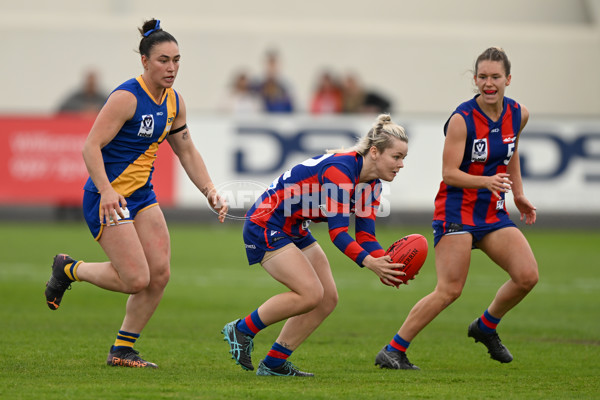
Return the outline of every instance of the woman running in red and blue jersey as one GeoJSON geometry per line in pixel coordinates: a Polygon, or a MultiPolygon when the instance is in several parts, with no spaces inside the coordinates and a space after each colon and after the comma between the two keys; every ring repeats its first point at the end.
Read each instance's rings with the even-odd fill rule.
{"type": "Polygon", "coordinates": [[[369,268],[388,285],[401,282],[396,276],[405,274],[394,270],[402,264],[393,264],[375,238],[375,220],[381,194],[381,181],[392,181],[401,168],[408,149],[408,139],[403,128],[393,123],[389,115],[381,114],[370,131],[350,150],[333,152],[304,161],[278,177],[247,212],[243,235],[249,264],[260,263],[273,278],[287,286],[290,291],[273,296],[246,317],[226,324],[222,332],[231,349],[232,358],[246,370],[254,370],[251,358],[254,335],[268,326],[283,320],[287,320],[271,349],[258,366],[257,375],[313,376],[313,374],[301,371],[288,361],[289,357],[335,308],[338,300],[337,290],[326,255],[309,230],[309,223],[324,221],[328,222],[329,234],[335,246],[361,267],[369,268]],[[355,239],[348,232],[351,214],[355,214],[355,239]]]}
{"type": "Polygon", "coordinates": [[[538,281],[538,267],[533,253],[524,235],[509,218],[505,203],[505,193],[512,191],[515,204],[526,224],[533,224],[536,220],[536,209],[524,195],[517,148],[519,137],[528,120],[529,112],[524,106],[503,95],[511,80],[510,62],[502,48],[490,47],[476,59],[474,78],[479,93],[472,99],[461,104],[453,113],[444,127],[445,139],[443,155],[443,179],[436,197],[433,222],[436,265],[438,281],[435,290],[416,304],[394,338],[376,355],[376,364],[383,368],[402,369],[419,369],[406,358],[406,351],[414,337],[444,309],[460,296],[468,274],[472,248],[479,248],[508,273],[510,279],[500,288],[491,304],[468,328],[468,336],[485,345],[492,359],[505,363],[512,361],[512,355],[499,339],[496,328],[503,316],[516,305],[531,291],[538,281]]]}
{"type": "Polygon", "coordinates": [[[97,117],[84,145],[83,157],[90,175],[84,187],[83,208],[86,221],[93,236],[102,247],[110,262],[87,262],[76,260],[65,254],[59,254],[54,259],[51,276],[45,290],[47,304],[52,311],[58,309],[65,291],[76,281],[86,281],[104,289],[130,294],[127,302],[125,318],[108,353],[107,364],[113,366],[156,368],[156,364],[142,359],[133,347],[160,302],[170,276],[170,242],[167,224],[154,192],[151,180],[159,144],[166,140],[174,151],[191,180],[219,213],[219,220],[223,223],[228,207],[214,192],[214,187],[202,158],[192,141],[186,123],[186,109],[182,96],[172,88],[179,68],[180,56],[177,40],[160,27],[160,21],[154,19],[144,22],[139,50],[144,71],[141,75],[122,84],[113,91],[97,117]]]}

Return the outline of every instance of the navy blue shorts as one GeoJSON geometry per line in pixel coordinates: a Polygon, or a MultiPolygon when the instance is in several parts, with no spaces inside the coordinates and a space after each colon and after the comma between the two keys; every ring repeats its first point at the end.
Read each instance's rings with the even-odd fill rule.
{"type": "Polygon", "coordinates": [[[281,231],[262,227],[249,220],[246,220],[243,229],[243,237],[247,256],[249,264],[252,265],[261,262],[267,252],[274,251],[283,247],[289,244],[295,244],[299,249],[303,249],[317,241],[308,230],[306,236],[298,237],[292,237],[281,231]]]}
{"type": "MultiPolygon", "coordinates": [[[[100,221],[100,201],[101,197],[99,193],[90,191],[84,190],[83,203],[83,210],[84,216],[93,237],[98,240],[102,234],[103,230],[106,225],[105,221],[100,221]]],[[[118,217],[119,223],[132,223],[138,213],[148,208],[158,204],[155,193],[152,189],[135,192],[129,197],[126,198],[127,205],[124,211],[125,218],[118,217]]],[[[114,225],[111,219],[111,225],[114,225]]]]}
{"type": "Polygon", "coordinates": [[[434,247],[438,244],[439,240],[445,235],[452,235],[470,233],[473,238],[472,248],[477,248],[475,243],[479,241],[487,234],[500,229],[508,227],[517,227],[508,217],[499,221],[499,222],[477,226],[455,223],[439,220],[434,220],[432,224],[434,236],[434,247]]]}

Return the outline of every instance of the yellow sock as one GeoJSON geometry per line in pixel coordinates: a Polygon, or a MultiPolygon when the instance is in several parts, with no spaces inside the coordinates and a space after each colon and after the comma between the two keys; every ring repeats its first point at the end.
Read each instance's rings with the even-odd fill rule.
{"type": "Polygon", "coordinates": [[[72,263],[70,263],[66,265],[65,264],[64,271],[68,278],[72,280],[73,281],[80,281],[78,277],[76,272],[82,261],[75,261],[72,263]]]}
{"type": "Polygon", "coordinates": [[[119,330],[113,347],[133,347],[136,341],[140,336],[140,334],[132,333],[120,330],[119,330]]]}

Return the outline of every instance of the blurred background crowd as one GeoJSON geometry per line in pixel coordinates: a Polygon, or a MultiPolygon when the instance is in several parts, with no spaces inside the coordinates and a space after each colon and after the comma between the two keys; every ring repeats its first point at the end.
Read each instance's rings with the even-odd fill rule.
{"type": "MultiPolygon", "coordinates": [[[[252,76],[249,71],[243,69],[235,73],[230,84],[230,89],[222,104],[222,110],[237,114],[260,113],[289,113],[297,111],[297,101],[294,97],[293,87],[281,72],[280,53],[276,50],[268,50],[265,55],[263,76],[252,76]]],[[[307,110],[312,114],[371,113],[389,112],[393,109],[391,102],[382,94],[365,87],[356,73],[347,73],[343,75],[330,69],[323,69],[316,77],[309,101],[303,108],[307,110]]]]}
{"type": "Polygon", "coordinates": [[[110,0],[103,2],[26,0],[22,2],[4,2],[0,7],[0,28],[7,52],[18,61],[0,66],[8,95],[0,98],[0,113],[52,113],[81,82],[90,69],[96,72],[97,84],[102,94],[142,71],[136,51],[140,39],[137,29],[145,18],[161,18],[163,27],[178,39],[182,56],[181,68],[175,87],[184,95],[189,111],[205,113],[249,111],[311,113],[360,113],[366,109],[387,110],[397,115],[448,114],[456,102],[472,94],[472,68],[475,56],[489,46],[503,46],[513,63],[513,84],[508,94],[529,107],[534,115],[598,116],[600,108],[600,79],[594,70],[600,61],[600,0],[506,0],[501,8],[478,0],[407,2],[380,0],[351,4],[342,0],[327,0],[316,3],[299,4],[270,0],[219,2],[176,1],[167,9],[160,0],[110,0]]]}
{"type": "MultiPolygon", "coordinates": [[[[308,104],[299,107],[298,101],[294,96],[293,86],[281,71],[281,56],[278,50],[272,49],[264,54],[264,69],[261,74],[252,75],[248,68],[241,68],[233,73],[231,80],[225,88],[221,99],[215,111],[238,115],[248,115],[266,113],[291,113],[306,109],[311,114],[326,114],[389,113],[393,109],[391,101],[382,93],[364,85],[357,73],[350,72],[342,74],[327,68],[317,74],[308,104]]],[[[83,73],[81,85],[68,94],[66,98],[60,102],[57,113],[95,114],[100,110],[109,94],[106,90],[100,87],[100,73],[92,68],[83,73]]]]}

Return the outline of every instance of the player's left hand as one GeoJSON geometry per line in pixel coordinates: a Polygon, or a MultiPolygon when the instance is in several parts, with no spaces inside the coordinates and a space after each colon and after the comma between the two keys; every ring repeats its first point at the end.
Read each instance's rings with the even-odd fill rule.
{"type": "Polygon", "coordinates": [[[218,219],[222,224],[225,219],[228,212],[228,205],[225,198],[219,195],[216,191],[212,191],[209,196],[208,199],[212,208],[218,212],[218,219]]]}
{"type": "Polygon", "coordinates": [[[368,255],[363,261],[363,266],[364,266],[374,272],[381,280],[385,284],[389,286],[396,286],[404,282],[396,277],[405,275],[407,274],[401,271],[405,264],[393,263],[391,257],[387,255],[377,258],[368,255]]]}
{"type": "Polygon", "coordinates": [[[520,219],[522,222],[524,218],[527,225],[535,224],[536,220],[536,207],[531,204],[528,199],[524,196],[517,196],[519,197],[514,197],[514,201],[516,206],[520,213],[520,219]]]}

